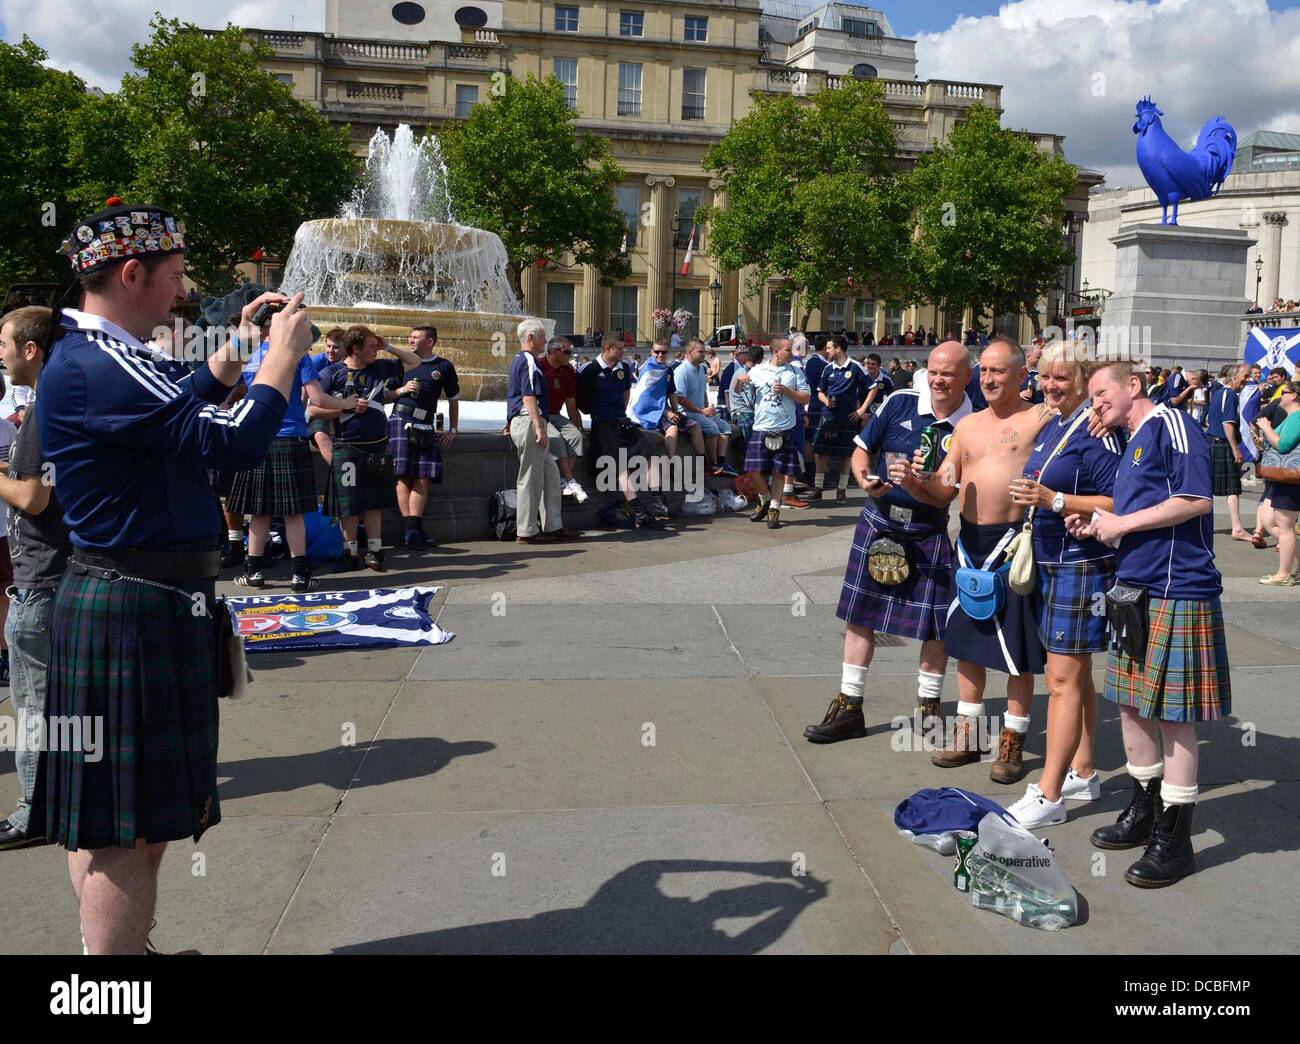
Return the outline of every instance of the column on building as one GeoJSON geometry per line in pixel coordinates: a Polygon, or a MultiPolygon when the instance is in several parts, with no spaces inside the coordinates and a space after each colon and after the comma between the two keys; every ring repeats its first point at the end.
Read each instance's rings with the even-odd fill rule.
{"type": "Polygon", "coordinates": [[[1265,263],[1264,268],[1264,293],[1261,306],[1267,308],[1271,306],[1275,298],[1279,297],[1282,236],[1282,229],[1287,223],[1287,215],[1283,212],[1266,212],[1263,216],[1266,227],[1266,240],[1264,246],[1265,263]]]}
{"type": "Polygon", "coordinates": [[[606,324],[600,314],[600,292],[599,271],[594,265],[584,265],[582,269],[583,279],[581,286],[581,298],[578,309],[579,313],[575,320],[575,329],[580,332],[591,326],[593,331],[604,328],[606,324]]]}
{"type": "Polygon", "coordinates": [[[542,298],[541,289],[542,285],[540,269],[537,265],[531,264],[526,266],[521,275],[521,281],[524,298],[524,313],[537,316],[543,316],[545,312],[545,302],[542,298]]]}
{"type": "Polygon", "coordinates": [[[644,181],[651,190],[652,221],[648,230],[647,267],[647,291],[641,308],[645,331],[653,331],[653,322],[649,317],[655,308],[670,307],[669,292],[672,207],[668,190],[674,187],[675,179],[671,176],[647,174],[644,181]]]}

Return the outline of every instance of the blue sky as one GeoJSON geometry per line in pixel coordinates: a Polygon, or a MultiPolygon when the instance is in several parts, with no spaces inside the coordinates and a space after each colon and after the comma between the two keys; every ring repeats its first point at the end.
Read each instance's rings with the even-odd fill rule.
{"type": "MultiPolygon", "coordinates": [[[[948,29],[960,16],[977,17],[995,14],[1003,4],[997,0],[904,0],[898,3],[883,2],[870,4],[885,10],[897,35],[906,38],[913,38],[923,32],[938,32],[948,29]]],[[[1268,6],[1276,11],[1300,7],[1300,0],[1268,0],[1268,6]]]]}

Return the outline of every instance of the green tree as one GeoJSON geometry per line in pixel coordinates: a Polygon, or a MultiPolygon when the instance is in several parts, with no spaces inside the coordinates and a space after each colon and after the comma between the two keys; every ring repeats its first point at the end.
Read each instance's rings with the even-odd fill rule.
{"type": "Polygon", "coordinates": [[[18,45],[0,42],[0,141],[4,142],[7,157],[0,167],[0,194],[10,219],[6,234],[0,241],[0,288],[15,282],[67,282],[71,271],[68,261],[56,251],[75,220],[77,176],[68,161],[79,116],[94,102],[80,78],[42,66],[48,54],[25,36],[18,45]]]}
{"type": "Polygon", "coordinates": [[[705,154],[702,166],[717,173],[728,198],[726,208],[712,207],[704,214],[710,226],[710,252],[722,268],[732,270],[753,266],[745,292],[758,295],[771,277],[782,278],[787,289],[813,300],[852,288],[890,301],[910,298],[908,202],[898,183],[894,131],[883,103],[883,87],[876,82],[850,80],[838,89],[821,91],[805,104],[790,96],[757,98],[754,108],[705,154]]]}
{"type": "Polygon", "coordinates": [[[212,292],[229,289],[236,281],[235,267],[261,249],[271,256],[287,257],[297,227],[305,220],[333,214],[352,191],[358,172],[345,128],[334,128],[258,64],[272,55],[270,49],[251,41],[234,25],[210,36],[176,20],[154,17],[152,39],[132,49],[133,72],[124,77],[121,90],[86,111],[74,156],[79,166],[94,172],[79,192],[87,206],[98,206],[108,194],[164,206],[185,222],[188,271],[195,282],[212,292]],[[102,160],[105,149],[114,159],[110,164],[102,160]]]}
{"type": "Polygon", "coordinates": [[[1077,169],[1059,156],[1044,153],[1023,133],[1001,128],[995,111],[976,105],[941,145],[921,157],[907,179],[907,192],[919,231],[912,252],[923,299],[951,307],[971,307],[977,324],[986,311],[995,315],[1022,312],[1029,316],[1036,334],[1041,329],[1036,302],[1055,285],[1061,268],[1072,260],[1063,237],[1063,199],[1076,183],[1077,169]]]}
{"type": "Polygon", "coordinates": [[[553,262],[565,253],[573,255],[574,263],[595,265],[606,285],[630,274],[630,261],[621,250],[626,221],[615,205],[614,188],[626,175],[611,155],[608,140],[578,133],[573,126],[578,114],[566,104],[562,85],[552,76],[540,82],[530,75],[525,83],[507,77],[495,82],[489,100],[474,107],[466,119],[443,134],[441,144],[448,168],[448,184],[459,220],[500,235],[509,256],[508,271],[514,290],[522,298],[522,273],[530,264],[553,262]]]}

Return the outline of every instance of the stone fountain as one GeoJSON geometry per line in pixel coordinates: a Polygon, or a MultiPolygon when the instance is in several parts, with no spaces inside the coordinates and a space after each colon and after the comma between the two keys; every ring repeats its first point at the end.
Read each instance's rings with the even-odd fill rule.
{"type": "Polygon", "coordinates": [[[416,141],[409,125],[398,125],[391,141],[381,129],[371,139],[362,183],[337,218],[304,222],[297,231],[280,289],[290,295],[301,291],[314,323],[322,329],[364,323],[386,338],[404,343],[411,327],[426,323],[438,327],[438,353],[455,363],[464,399],[504,399],[507,367],[517,349],[515,326],[525,316],[508,278],[506,248],[496,234],[457,223],[447,188],[447,171],[435,136],[416,141]]]}

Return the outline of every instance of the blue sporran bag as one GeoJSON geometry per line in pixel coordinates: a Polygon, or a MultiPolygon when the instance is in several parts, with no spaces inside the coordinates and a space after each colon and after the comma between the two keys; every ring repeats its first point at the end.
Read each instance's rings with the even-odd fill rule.
{"type": "MultiPolygon", "coordinates": [[[[982,621],[993,619],[1006,605],[1006,578],[1011,566],[1009,561],[994,571],[966,566],[957,568],[955,579],[959,603],[963,611],[973,620],[982,621]]],[[[958,540],[957,544],[960,557],[967,561],[971,560],[958,540]]]]}

